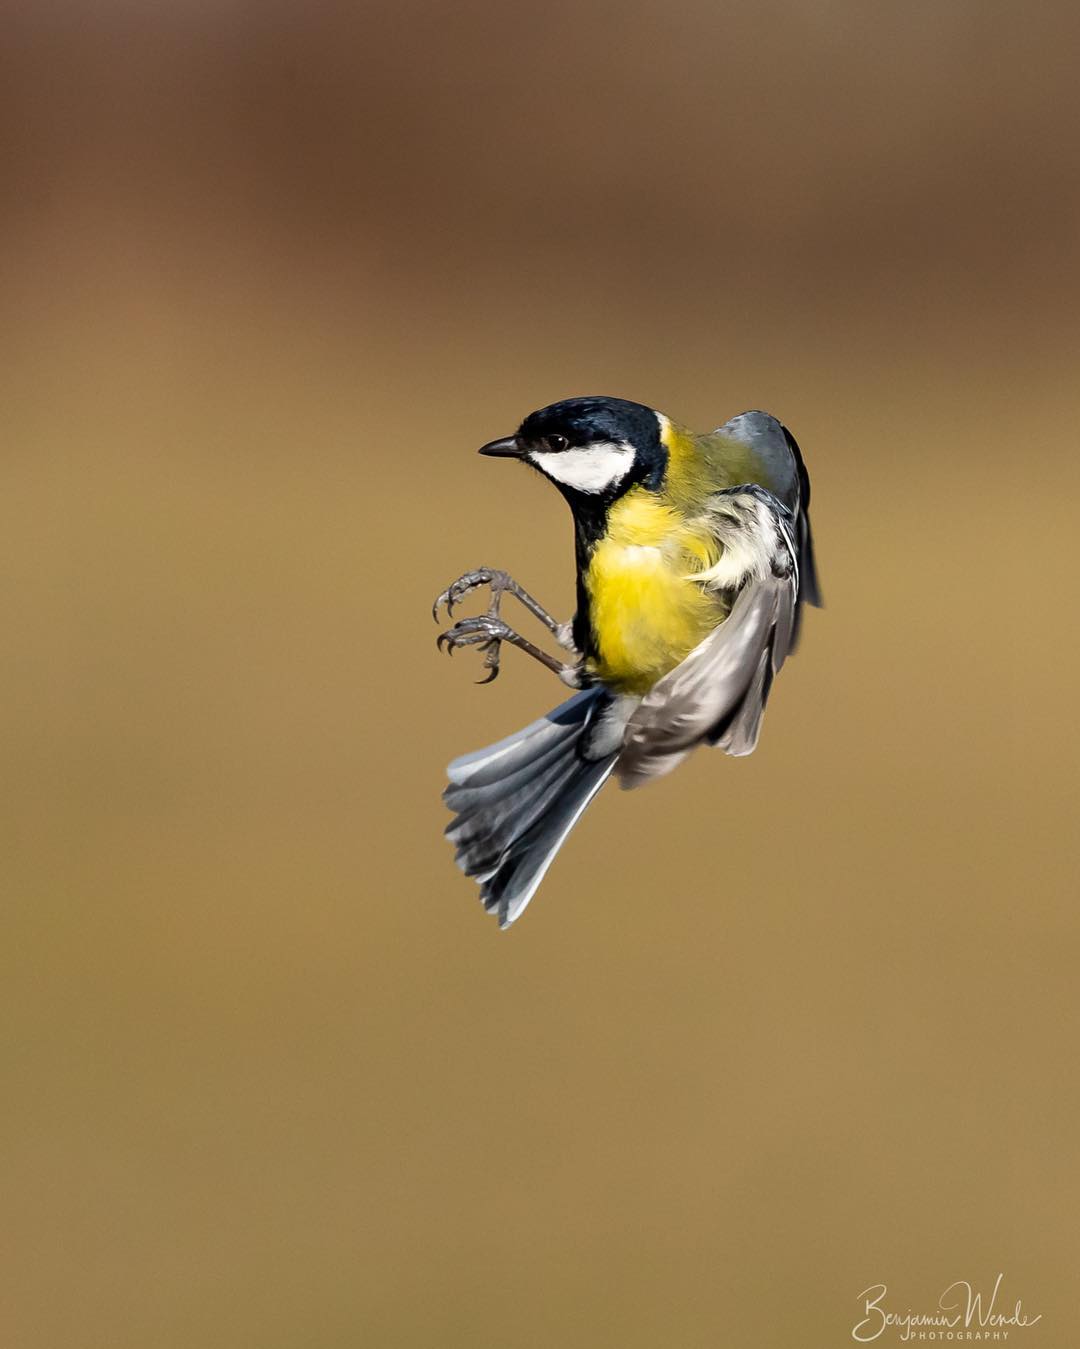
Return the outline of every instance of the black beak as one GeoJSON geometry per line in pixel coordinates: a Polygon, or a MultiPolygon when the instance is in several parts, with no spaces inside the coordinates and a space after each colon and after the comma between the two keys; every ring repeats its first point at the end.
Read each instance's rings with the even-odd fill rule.
{"type": "Polygon", "coordinates": [[[525,452],[524,448],[515,436],[488,442],[477,451],[482,455],[496,457],[523,458],[525,452]]]}

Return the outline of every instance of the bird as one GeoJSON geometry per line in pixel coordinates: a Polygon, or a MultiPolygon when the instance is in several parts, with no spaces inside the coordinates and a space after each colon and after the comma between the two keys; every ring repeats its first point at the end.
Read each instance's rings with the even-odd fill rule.
{"type": "Polygon", "coordinates": [[[508,738],[452,761],[443,798],[454,816],[446,830],[459,867],[478,882],[484,907],[505,930],[521,916],[574,824],[610,776],[631,789],[670,772],[701,744],[741,757],[755,749],[773,679],[798,641],[803,605],[822,606],[809,516],[810,480],[793,434],[777,419],[762,411],[743,412],[708,434],[697,434],[649,406],[610,396],[567,398],[528,414],[514,434],[482,445],[480,455],[523,462],[558,489],[573,515],[577,611],[561,623],[504,570],[482,567],[464,573],[437,597],[432,614],[453,619],[456,607],[473,591],[489,591],[487,612],[459,619],[436,638],[441,650],[475,647],[483,653],[484,684],[498,676],[503,645],[523,650],[575,691],[567,701],[508,738]],[[540,622],[563,653],[557,657],[514,630],[503,616],[502,602],[509,596],[540,622]]]}

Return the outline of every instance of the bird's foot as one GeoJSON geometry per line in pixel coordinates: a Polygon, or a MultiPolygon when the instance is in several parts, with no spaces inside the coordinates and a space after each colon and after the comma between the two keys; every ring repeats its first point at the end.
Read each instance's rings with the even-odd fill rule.
{"type": "MultiPolygon", "coordinates": [[[[516,636],[504,621],[496,615],[489,614],[478,617],[462,619],[438,636],[437,645],[440,650],[445,649],[451,656],[458,647],[477,646],[485,653],[483,667],[488,673],[478,683],[490,683],[498,676],[500,668],[501,642],[516,636]]],[[[441,597],[439,602],[447,602],[448,613],[452,613],[452,602],[441,597]]]]}
{"type": "Polygon", "coordinates": [[[484,652],[483,668],[488,672],[478,683],[490,683],[497,677],[500,669],[501,646],[504,641],[517,647],[555,673],[564,683],[573,688],[581,687],[581,674],[579,664],[572,665],[561,662],[512,629],[497,615],[489,613],[477,617],[462,619],[437,637],[437,646],[451,654],[460,647],[475,646],[484,652]]]}
{"type": "Polygon", "coordinates": [[[503,596],[509,594],[525,607],[555,638],[567,650],[578,656],[572,637],[572,624],[559,622],[528,592],[504,570],[491,568],[478,568],[463,575],[439,595],[433,606],[433,616],[437,622],[441,606],[446,606],[447,617],[453,617],[454,608],[473,590],[487,585],[490,589],[490,599],[487,611],[489,617],[498,617],[503,596]]]}
{"type": "Polygon", "coordinates": [[[502,594],[508,590],[515,592],[518,588],[507,572],[498,569],[478,568],[461,576],[442,592],[436,599],[432,609],[433,616],[437,621],[440,607],[445,606],[448,617],[452,617],[454,609],[472,590],[485,586],[491,586],[491,598],[488,613],[493,616],[498,615],[502,594]]]}

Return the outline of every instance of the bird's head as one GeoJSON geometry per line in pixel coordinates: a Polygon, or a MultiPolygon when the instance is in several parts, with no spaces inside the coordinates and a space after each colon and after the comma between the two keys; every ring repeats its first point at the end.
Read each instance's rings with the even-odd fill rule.
{"type": "Polygon", "coordinates": [[[532,465],[556,485],[572,504],[608,504],[638,482],[653,489],[661,485],[668,456],[662,441],[663,418],[648,406],[616,398],[594,396],[569,399],[550,405],[527,416],[515,435],[483,446],[480,454],[520,459],[532,465]]]}

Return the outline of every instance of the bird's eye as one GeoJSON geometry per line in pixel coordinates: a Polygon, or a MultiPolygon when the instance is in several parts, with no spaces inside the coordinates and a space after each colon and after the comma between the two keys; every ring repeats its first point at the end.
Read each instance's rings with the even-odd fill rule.
{"type": "Polygon", "coordinates": [[[554,434],[546,437],[545,442],[547,449],[554,452],[560,452],[564,450],[568,447],[568,441],[566,437],[558,434],[554,434]]]}

